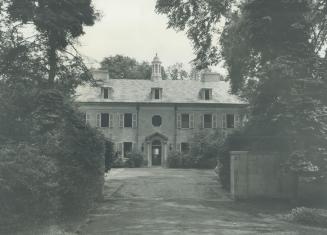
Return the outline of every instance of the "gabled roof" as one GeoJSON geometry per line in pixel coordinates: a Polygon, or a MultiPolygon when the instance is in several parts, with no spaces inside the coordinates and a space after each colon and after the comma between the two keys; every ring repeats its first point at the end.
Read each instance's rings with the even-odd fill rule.
{"type": "Polygon", "coordinates": [[[144,139],[147,141],[150,141],[156,138],[163,139],[161,140],[168,141],[168,137],[167,137],[164,135],[160,133],[156,132],[157,133],[152,134],[144,139]]]}
{"type": "Polygon", "coordinates": [[[100,87],[93,87],[86,85],[78,87],[76,91],[76,102],[94,102],[115,103],[119,102],[126,103],[177,103],[220,104],[247,104],[235,95],[229,94],[230,87],[229,83],[224,81],[208,82],[189,80],[162,80],[158,81],[144,80],[114,79],[107,79],[100,87]],[[200,93],[203,88],[207,88],[212,89],[212,100],[201,100],[200,93]],[[152,99],[151,92],[151,88],[162,88],[162,99],[158,100],[152,99]],[[109,99],[104,99],[101,97],[101,86],[107,87],[112,87],[110,97],[109,99]]]}

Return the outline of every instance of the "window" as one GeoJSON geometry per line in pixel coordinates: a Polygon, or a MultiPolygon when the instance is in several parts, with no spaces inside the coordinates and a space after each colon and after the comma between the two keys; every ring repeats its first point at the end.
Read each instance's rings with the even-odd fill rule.
{"type": "Polygon", "coordinates": [[[206,89],[204,92],[205,96],[205,100],[210,100],[210,90],[206,89]]]}
{"type": "Polygon", "coordinates": [[[117,117],[118,117],[118,120],[119,128],[137,128],[138,123],[137,122],[137,114],[135,113],[119,113],[117,117]]]}
{"type": "Polygon", "coordinates": [[[205,100],[211,100],[212,98],[212,89],[203,89],[202,92],[202,99],[205,100]]]}
{"type": "Polygon", "coordinates": [[[132,128],[133,126],[133,115],[131,113],[128,113],[124,114],[124,127],[127,128],[132,128]]]}
{"type": "Polygon", "coordinates": [[[203,127],[206,128],[211,128],[213,127],[212,122],[212,114],[205,114],[203,117],[203,125],[204,123],[203,127]]]}
{"type": "Polygon", "coordinates": [[[162,88],[152,88],[152,92],[151,90],[152,94],[152,98],[156,100],[160,100],[162,97],[162,88]]]}
{"type": "Polygon", "coordinates": [[[195,115],[194,113],[185,113],[183,114],[178,114],[177,117],[177,128],[180,129],[185,129],[194,128],[195,123],[194,119],[195,115]]]}
{"type": "Polygon", "coordinates": [[[153,126],[158,127],[160,127],[162,123],[162,119],[161,116],[157,115],[156,115],[152,117],[152,122],[153,126]]]}
{"type": "Polygon", "coordinates": [[[160,99],[160,90],[158,89],[153,90],[155,91],[155,99],[160,99]]]}
{"type": "Polygon", "coordinates": [[[107,113],[101,113],[101,127],[109,127],[109,114],[107,113]]]}
{"type": "Polygon", "coordinates": [[[84,113],[84,118],[85,124],[89,124],[90,122],[90,114],[86,113],[84,113]]]}
{"type": "Polygon", "coordinates": [[[123,145],[124,150],[123,148],[124,156],[125,157],[127,157],[129,153],[130,153],[132,152],[133,144],[132,142],[124,142],[123,145]]]}
{"type": "Polygon", "coordinates": [[[189,114],[182,114],[181,117],[181,127],[184,128],[190,128],[190,118],[189,114]]]}
{"type": "Polygon", "coordinates": [[[104,99],[108,99],[109,97],[109,88],[103,88],[103,97],[104,99]]]}
{"type": "Polygon", "coordinates": [[[184,153],[189,153],[190,149],[190,147],[189,143],[181,143],[181,152],[184,153]]]}
{"type": "Polygon", "coordinates": [[[234,128],[235,126],[234,114],[227,114],[226,118],[227,120],[227,128],[234,128]]]}

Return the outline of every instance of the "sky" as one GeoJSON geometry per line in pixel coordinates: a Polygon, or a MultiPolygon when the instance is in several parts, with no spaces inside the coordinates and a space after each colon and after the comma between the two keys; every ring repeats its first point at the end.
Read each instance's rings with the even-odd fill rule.
{"type": "Polygon", "coordinates": [[[168,18],[164,15],[159,15],[155,13],[155,6],[156,0],[93,0],[94,7],[101,12],[102,17],[94,26],[85,28],[85,34],[80,39],[79,50],[83,56],[87,57],[87,65],[95,67],[105,57],[112,56],[119,54],[135,58],[139,61],[146,61],[151,62],[157,52],[165,67],[178,62],[184,63],[186,68],[190,68],[189,63],[194,57],[191,42],[187,38],[184,32],[177,32],[172,29],[167,29],[168,18]]]}

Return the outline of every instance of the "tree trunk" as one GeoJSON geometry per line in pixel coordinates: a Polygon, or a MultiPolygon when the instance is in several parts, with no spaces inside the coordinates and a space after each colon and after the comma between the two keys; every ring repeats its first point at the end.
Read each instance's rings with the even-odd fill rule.
{"type": "Polygon", "coordinates": [[[53,88],[54,86],[55,77],[57,72],[57,54],[56,50],[55,41],[53,36],[52,33],[49,33],[48,40],[48,61],[49,67],[48,82],[49,88],[53,88]]]}

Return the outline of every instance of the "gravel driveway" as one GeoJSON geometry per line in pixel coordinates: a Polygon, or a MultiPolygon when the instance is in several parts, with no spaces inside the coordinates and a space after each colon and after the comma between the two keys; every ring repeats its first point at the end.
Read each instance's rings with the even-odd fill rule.
{"type": "Polygon", "coordinates": [[[151,168],[141,169],[114,169],[107,178],[105,186],[105,200],[92,214],[88,224],[84,226],[81,234],[89,235],[138,234],[145,235],[170,234],[229,234],[233,235],[244,234],[327,234],[327,230],[286,223],[281,219],[281,215],[289,211],[290,207],[286,204],[278,202],[235,202],[231,200],[226,192],[221,189],[216,175],[213,170],[190,170],[151,168]]]}

